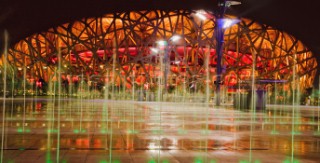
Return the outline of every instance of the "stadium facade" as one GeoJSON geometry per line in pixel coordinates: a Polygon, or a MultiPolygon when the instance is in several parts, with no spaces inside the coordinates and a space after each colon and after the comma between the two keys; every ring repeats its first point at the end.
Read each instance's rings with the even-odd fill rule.
{"type": "MultiPolygon", "coordinates": [[[[8,59],[12,76],[16,76],[16,80],[28,79],[26,85],[37,85],[37,81],[51,82],[60,80],[57,75],[61,75],[61,80],[74,85],[83,80],[96,86],[105,87],[107,82],[109,86],[115,86],[124,90],[130,90],[134,87],[144,89],[153,90],[161,85],[165,85],[168,90],[182,93],[186,91],[191,92],[204,92],[207,83],[211,91],[215,89],[217,59],[215,50],[217,45],[215,35],[216,17],[209,11],[200,11],[205,20],[198,16],[199,11],[189,10],[176,10],[172,11],[156,10],[149,11],[135,11],[106,14],[100,17],[86,18],[51,28],[44,32],[36,33],[22,40],[8,50],[8,59]],[[177,35],[179,39],[173,40],[177,35]]],[[[312,87],[317,69],[317,63],[313,53],[303,43],[287,33],[242,17],[239,22],[225,29],[222,64],[223,70],[222,76],[223,84],[227,92],[233,92],[239,83],[252,80],[253,74],[256,80],[281,80],[288,81],[283,85],[283,90],[290,90],[296,82],[302,90],[312,87]]],[[[22,88],[24,82],[18,82],[17,87],[22,88]]],[[[235,19],[237,18],[226,14],[226,18],[235,19]]]]}

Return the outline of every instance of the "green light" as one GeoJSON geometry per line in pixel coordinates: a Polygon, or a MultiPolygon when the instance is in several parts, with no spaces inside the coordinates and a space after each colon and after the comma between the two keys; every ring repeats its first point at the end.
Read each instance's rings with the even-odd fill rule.
{"type": "Polygon", "coordinates": [[[49,133],[57,133],[59,131],[56,129],[51,129],[53,130],[49,129],[46,131],[49,133]]]}
{"type": "Polygon", "coordinates": [[[283,161],[283,163],[290,163],[291,161],[287,159],[288,160],[283,161]]]}
{"type": "Polygon", "coordinates": [[[156,163],[156,161],[154,160],[149,160],[148,163],[156,163]]]}
{"type": "Polygon", "coordinates": [[[24,148],[19,148],[19,150],[23,150],[22,151],[26,149],[24,148]]]}
{"type": "Polygon", "coordinates": [[[53,163],[53,161],[49,159],[45,161],[47,162],[45,163],[53,163]]]}
{"type": "Polygon", "coordinates": [[[315,122],[316,121],[312,120],[307,123],[309,124],[315,124],[315,122]]]}
{"type": "Polygon", "coordinates": [[[197,158],[196,158],[194,163],[203,163],[203,160],[199,157],[197,158]]]}
{"type": "Polygon", "coordinates": [[[207,130],[202,130],[201,133],[203,135],[209,134],[209,131],[207,130]]]}
{"type": "Polygon", "coordinates": [[[183,134],[187,134],[188,132],[187,131],[182,129],[178,129],[178,134],[183,135],[183,134]]]}
{"type": "Polygon", "coordinates": [[[79,133],[79,130],[78,129],[74,129],[73,132],[75,133],[79,133]]]}
{"type": "Polygon", "coordinates": [[[284,162],[283,160],[283,163],[300,163],[299,160],[293,159],[293,162],[290,161],[292,160],[288,158],[288,160],[287,158],[284,162]]]}
{"type": "Polygon", "coordinates": [[[80,131],[83,133],[86,133],[86,130],[84,129],[80,131]]]}
{"type": "Polygon", "coordinates": [[[23,129],[22,128],[18,128],[17,131],[19,133],[23,133],[23,129]]]}
{"type": "Polygon", "coordinates": [[[51,163],[52,162],[51,159],[51,154],[48,150],[46,153],[46,163],[51,163]]]}
{"type": "Polygon", "coordinates": [[[155,134],[163,134],[163,130],[152,130],[152,133],[155,134]]]}
{"type": "MultiPolygon", "coordinates": [[[[104,160],[100,160],[102,161],[99,161],[99,163],[109,163],[109,161],[104,160]]],[[[114,160],[112,161],[110,162],[112,163],[122,163],[118,160],[114,160]]]]}
{"type": "Polygon", "coordinates": [[[24,132],[30,133],[32,131],[30,129],[26,129],[26,131],[24,132]]]}
{"type": "Polygon", "coordinates": [[[104,129],[101,129],[100,132],[104,134],[107,133],[109,133],[109,131],[104,129]]]}
{"type": "Polygon", "coordinates": [[[127,133],[130,134],[135,134],[140,133],[136,130],[127,130],[127,133]]]}
{"type": "Polygon", "coordinates": [[[273,135],[275,135],[279,134],[279,132],[275,130],[271,131],[272,136],[273,135]]]}
{"type": "MultiPolygon", "coordinates": [[[[104,160],[100,160],[102,161],[99,161],[99,163],[109,163],[109,161],[104,160]]],[[[118,160],[112,160],[111,163],[122,163],[118,160]]]]}
{"type": "Polygon", "coordinates": [[[291,134],[294,135],[301,135],[302,133],[298,131],[292,131],[291,134]]]}

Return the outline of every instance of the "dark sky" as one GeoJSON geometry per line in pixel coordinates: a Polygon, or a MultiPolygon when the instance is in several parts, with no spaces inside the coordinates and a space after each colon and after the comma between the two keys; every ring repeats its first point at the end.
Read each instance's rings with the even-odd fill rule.
{"type": "MultiPolygon", "coordinates": [[[[10,36],[10,43],[13,44],[23,38],[40,31],[45,31],[51,27],[85,17],[99,16],[109,12],[117,11],[132,10],[163,9],[203,9],[214,10],[217,5],[217,0],[0,0],[0,41],[3,42],[3,33],[4,29],[8,29],[10,36]]],[[[235,14],[241,17],[245,17],[287,32],[300,40],[310,48],[314,52],[318,59],[318,63],[320,63],[320,0],[240,0],[243,4],[239,6],[234,6],[227,12],[235,14]]]]}
{"type": "Polygon", "coordinates": [[[309,47],[315,52],[320,55],[320,18],[320,1],[318,0],[260,0],[245,0],[243,4],[238,10],[238,14],[258,21],[262,23],[270,25],[280,30],[285,31],[299,39],[309,47]]]}

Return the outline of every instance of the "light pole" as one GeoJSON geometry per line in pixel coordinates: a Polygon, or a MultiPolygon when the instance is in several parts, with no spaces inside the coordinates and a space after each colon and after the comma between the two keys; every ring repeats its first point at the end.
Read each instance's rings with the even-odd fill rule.
{"type": "Polygon", "coordinates": [[[215,38],[217,42],[216,46],[217,62],[217,71],[216,90],[216,105],[219,106],[220,106],[220,87],[222,82],[221,78],[222,72],[222,64],[221,66],[223,51],[224,35],[225,29],[233,24],[232,20],[226,19],[224,19],[223,20],[226,9],[232,5],[239,5],[242,3],[235,1],[219,0],[218,3],[218,10],[215,15],[216,19],[215,34],[215,38]]]}
{"type": "Polygon", "coordinates": [[[164,40],[160,40],[162,41],[158,41],[158,45],[160,50],[160,56],[159,54],[160,60],[160,71],[163,71],[164,73],[163,86],[164,84],[164,94],[168,93],[167,92],[167,83],[168,67],[168,42],[164,40]]]}
{"type": "MultiPolygon", "coordinates": [[[[164,89],[164,94],[166,95],[168,91],[167,84],[167,80],[169,72],[170,60],[169,53],[171,52],[172,48],[170,44],[174,44],[175,43],[182,38],[178,35],[174,35],[167,40],[169,41],[163,40],[157,41],[157,48],[152,48],[151,51],[155,53],[159,53],[160,67],[160,72],[164,71],[164,77],[163,81],[164,89]]],[[[161,86],[158,88],[161,88],[162,83],[160,80],[159,86],[161,86]]],[[[162,96],[161,94],[160,96],[162,96]]],[[[162,95],[162,92],[161,93],[162,95]]]]}

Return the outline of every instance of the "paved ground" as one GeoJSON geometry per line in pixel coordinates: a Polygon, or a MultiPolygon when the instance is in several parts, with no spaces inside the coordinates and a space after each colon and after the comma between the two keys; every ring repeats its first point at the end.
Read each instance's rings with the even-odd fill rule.
{"type": "MultiPolygon", "coordinates": [[[[235,110],[230,106],[224,106],[217,108],[203,104],[189,103],[155,103],[123,101],[113,101],[81,99],[69,99],[63,98],[59,101],[45,98],[6,100],[5,115],[1,112],[1,120],[6,121],[0,125],[4,127],[3,139],[2,162],[22,163],[33,162],[72,162],[79,163],[83,162],[92,163],[128,163],[132,162],[139,163],[204,163],[233,162],[244,163],[251,162],[255,163],[298,162],[305,163],[320,162],[320,136],[319,111],[318,107],[313,107],[269,106],[267,110],[262,112],[252,112],[235,110]]],[[[1,111],[4,105],[1,103],[1,111]]]]}

